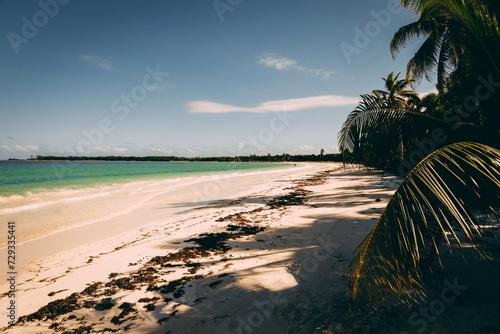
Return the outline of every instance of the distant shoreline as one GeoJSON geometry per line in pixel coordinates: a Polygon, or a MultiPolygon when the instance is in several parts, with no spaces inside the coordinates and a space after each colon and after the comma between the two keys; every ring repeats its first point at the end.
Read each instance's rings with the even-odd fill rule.
{"type": "Polygon", "coordinates": [[[339,162],[343,161],[343,157],[341,153],[324,154],[292,155],[285,153],[278,155],[270,155],[270,154],[258,156],[254,154],[247,156],[238,156],[230,157],[226,156],[212,157],[195,157],[159,156],[145,156],[143,157],[137,156],[68,156],[64,157],[60,156],[46,156],[38,155],[37,157],[25,159],[10,158],[6,160],[0,160],[1,161],[161,161],[172,162],[176,161],[187,162],[292,162],[339,162]]]}

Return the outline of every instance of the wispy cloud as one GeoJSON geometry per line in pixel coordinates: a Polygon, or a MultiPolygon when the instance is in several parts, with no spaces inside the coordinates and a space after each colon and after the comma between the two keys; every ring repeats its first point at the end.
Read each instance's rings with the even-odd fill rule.
{"type": "Polygon", "coordinates": [[[158,153],[172,155],[174,154],[174,151],[173,150],[158,148],[153,148],[150,150],[154,153],[158,153]]]}
{"type": "Polygon", "coordinates": [[[31,145],[27,145],[23,146],[17,145],[15,147],[14,145],[14,150],[17,151],[23,151],[25,152],[30,151],[34,151],[40,149],[36,146],[31,145]]]}
{"type": "Polygon", "coordinates": [[[278,58],[273,54],[268,54],[264,56],[262,56],[259,60],[259,64],[265,65],[265,66],[274,68],[278,70],[284,70],[289,71],[287,70],[294,69],[301,70],[304,68],[298,64],[297,61],[284,57],[282,58],[278,58]]]}
{"type": "Polygon", "coordinates": [[[81,60],[91,64],[101,69],[106,71],[110,71],[114,70],[115,60],[114,58],[108,57],[101,57],[93,55],[80,55],[78,58],[81,60]]]}
{"type": "Polygon", "coordinates": [[[158,85],[154,85],[150,86],[148,86],[145,88],[149,91],[152,91],[163,90],[163,87],[158,85]]]}
{"type": "Polygon", "coordinates": [[[322,69],[315,69],[309,68],[299,64],[296,60],[291,59],[284,57],[279,57],[272,53],[267,53],[260,57],[258,63],[267,67],[273,68],[277,70],[282,70],[287,71],[294,70],[310,74],[321,77],[325,79],[329,79],[332,74],[336,73],[333,71],[329,71],[322,69]]]}
{"type": "Polygon", "coordinates": [[[264,102],[255,107],[249,108],[223,104],[210,101],[192,101],[187,103],[189,113],[222,113],[243,112],[264,113],[282,111],[293,111],[317,108],[322,107],[337,107],[342,106],[355,105],[359,102],[358,98],[344,96],[328,95],[319,96],[284,100],[280,100],[264,102]]]}
{"type": "Polygon", "coordinates": [[[128,148],[122,147],[107,147],[93,146],[90,151],[88,148],[85,148],[77,147],[76,150],[79,154],[85,155],[96,154],[120,154],[128,151],[128,148]]]}
{"type": "Polygon", "coordinates": [[[304,153],[309,153],[311,154],[318,150],[316,149],[312,146],[307,144],[303,144],[305,145],[298,146],[298,149],[304,153]]]}
{"type": "Polygon", "coordinates": [[[437,94],[439,93],[437,89],[433,89],[425,92],[419,93],[418,94],[420,98],[422,98],[427,95],[433,93],[433,94],[437,94]]]}
{"type": "Polygon", "coordinates": [[[0,148],[6,151],[13,152],[22,152],[35,151],[39,149],[39,147],[38,146],[28,145],[23,146],[19,145],[15,145],[14,147],[10,147],[5,145],[1,145],[0,148]]]}

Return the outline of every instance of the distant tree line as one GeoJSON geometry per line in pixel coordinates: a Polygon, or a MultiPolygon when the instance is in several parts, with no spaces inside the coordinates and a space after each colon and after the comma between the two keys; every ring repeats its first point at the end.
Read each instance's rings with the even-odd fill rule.
{"type": "Polygon", "coordinates": [[[323,150],[319,155],[312,154],[306,155],[292,155],[288,154],[274,155],[269,154],[260,156],[253,154],[249,156],[241,156],[229,157],[225,156],[215,157],[195,157],[159,156],[96,156],[46,156],[38,155],[34,158],[28,160],[60,160],[81,161],[85,160],[100,161],[182,161],[205,162],[215,161],[220,162],[338,162],[342,161],[342,154],[324,154],[323,150]]]}

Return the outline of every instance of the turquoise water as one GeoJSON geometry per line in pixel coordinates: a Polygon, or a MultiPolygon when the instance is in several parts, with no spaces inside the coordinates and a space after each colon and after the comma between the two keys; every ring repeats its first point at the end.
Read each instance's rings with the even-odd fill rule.
{"type": "Polygon", "coordinates": [[[48,190],[67,189],[77,189],[89,187],[134,181],[216,174],[226,172],[242,172],[265,169],[273,169],[294,166],[290,164],[264,163],[249,163],[197,162],[136,162],[130,161],[126,162],[86,161],[0,161],[0,196],[23,195],[28,192],[35,193],[48,190]]]}

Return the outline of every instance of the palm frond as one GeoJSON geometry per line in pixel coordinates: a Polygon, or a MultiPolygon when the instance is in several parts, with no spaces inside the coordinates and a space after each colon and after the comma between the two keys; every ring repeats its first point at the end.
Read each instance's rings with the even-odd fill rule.
{"type": "Polygon", "coordinates": [[[455,20],[463,23],[463,24],[481,47],[482,51],[498,74],[500,74],[500,62],[498,56],[500,50],[498,44],[500,41],[500,25],[495,7],[482,0],[428,0],[431,7],[437,3],[448,7],[450,13],[458,19],[455,20]]]}
{"type": "Polygon", "coordinates": [[[439,52],[436,73],[437,71],[437,86],[441,89],[445,85],[446,79],[450,76],[451,72],[455,69],[458,63],[459,53],[455,51],[454,47],[457,45],[454,41],[448,41],[454,37],[450,33],[446,32],[443,37],[443,41],[439,52]]]}
{"type": "Polygon", "coordinates": [[[402,48],[406,47],[409,42],[413,39],[420,37],[428,36],[434,29],[433,25],[429,21],[425,21],[419,20],[419,21],[411,23],[407,25],[400,28],[394,35],[393,39],[391,40],[390,47],[391,53],[394,59],[396,53],[400,51],[402,48]]]}
{"type": "Polygon", "coordinates": [[[480,223],[475,218],[478,212],[486,213],[498,218],[496,209],[500,208],[500,151],[488,146],[472,142],[459,142],[444,147],[431,154],[418,164],[401,184],[391,199],[372,231],[362,242],[349,266],[351,299],[355,302],[376,303],[387,300],[403,300],[408,297],[415,298],[424,296],[419,263],[434,252],[439,255],[438,247],[442,238],[449,247],[451,239],[455,239],[461,248],[460,239],[452,227],[459,227],[468,242],[474,245],[474,233],[481,235],[480,223]]]}
{"type": "Polygon", "coordinates": [[[401,3],[403,8],[407,8],[410,9],[413,15],[413,16],[418,17],[420,14],[424,1],[420,0],[402,0],[401,3]]]}
{"type": "Polygon", "coordinates": [[[412,79],[417,82],[421,81],[423,79],[432,80],[432,74],[437,65],[439,60],[438,56],[442,46],[439,38],[430,37],[426,39],[426,40],[417,51],[413,57],[408,63],[407,68],[407,77],[412,79]]]}

